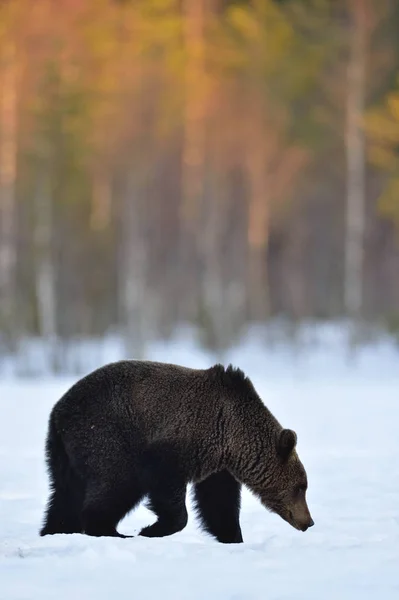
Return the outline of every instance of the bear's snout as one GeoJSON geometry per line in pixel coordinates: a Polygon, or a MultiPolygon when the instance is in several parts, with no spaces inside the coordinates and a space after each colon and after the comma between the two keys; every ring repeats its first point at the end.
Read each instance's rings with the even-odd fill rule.
{"type": "Polygon", "coordinates": [[[312,518],[310,518],[309,522],[302,525],[301,530],[304,532],[308,530],[309,528],[314,526],[314,522],[312,518]]]}
{"type": "Polygon", "coordinates": [[[306,503],[305,506],[301,505],[292,507],[288,514],[289,515],[287,519],[290,524],[296,529],[303,532],[307,531],[309,528],[314,526],[314,522],[312,518],[308,509],[306,503]]]}

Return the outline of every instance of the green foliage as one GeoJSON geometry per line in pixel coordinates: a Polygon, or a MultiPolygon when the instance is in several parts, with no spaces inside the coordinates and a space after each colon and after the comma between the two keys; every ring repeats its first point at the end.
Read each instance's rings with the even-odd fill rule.
{"type": "Polygon", "coordinates": [[[241,78],[245,87],[251,86],[260,91],[267,100],[268,110],[285,110],[289,118],[288,127],[293,138],[316,150],[323,139],[323,127],[318,117],[317,108],[319,100],[317,94],[320,87],[322,72],[334,48],[334,24],[331,20],[330,4],[324,0],[312,0],[307,8],[300,3],[290,2],[279,3],[272,0],[262,0],[262,2],[242,2],[229,4],[215,31],[215,61],[219,59],[219,70],[236,78],[241,78]],[[313,97],[315,101],[315,105],[310,101],[313,97]]]}
{"type": "Polygon", "coordinates": [[[387,173],[387,182],[378,201],[378,207],[382,215],[392,220],[396,225],[399,232],[399,78],[398,81],[398,87],[388,94],[382,106],[369,111],[365,120],[365,128],[368,134],[370,142],[369,153],[369,157],[372,163],[387,173]]]}
{"type": "Polygon", "coordinates": [[[391,312],[383,316],[382,323],[382,327],[388,334],[396,343],[399,348],[399,312],[391,312]]]}

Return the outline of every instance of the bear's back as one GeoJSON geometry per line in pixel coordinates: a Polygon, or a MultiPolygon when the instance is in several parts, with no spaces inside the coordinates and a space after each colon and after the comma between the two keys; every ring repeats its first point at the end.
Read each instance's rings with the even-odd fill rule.
{"type": "Polygon", "coordinates": [[[209,414],[209,405],[211,401],[209,391],[212,385],[206,370],[199,370],[172,364],[149,361],[125,360],[107,364],[93,371],[74,384],[57,403],[53,409],[55,418],[61,428],[87,428],[89,423],[96,424],[117,423],[122,427],[134,428],[145,437],[162,435],[166,432],[178,432],[181,427],[187,428],[197,420],[199,414],[209,414]]]}

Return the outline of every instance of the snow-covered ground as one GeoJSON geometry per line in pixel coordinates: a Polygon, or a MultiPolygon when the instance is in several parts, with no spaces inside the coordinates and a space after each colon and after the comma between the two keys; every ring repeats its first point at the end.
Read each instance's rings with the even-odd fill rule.
{"type": "MultiPolygon", "coordinates": [[[[380,349],[368,350],[367,358],[349,370],[333,352],[315,354],[303,364],[280,352],[274,362],[254,346],[235,351],[230,358],[251,377],[265,402],[284,426],[295,428],[298,434],[298,450],[308,472],[309,483],[308,502],[316,525],[306,533],[297,532],[275,515],[269,513],[245,490],[241,516],[244,544],[234,546],[219,544],[198,529],[192,511],[186,530],[168,538],[96,539],[81,535],[38,537],[48,491],[43,449],[49,410],[74,379],[0,380],[0,600],[84,600],[136,599],[145,600],[251,600],[395,600],[399,598],[399,382],[398,356],[380,349]]],[[[185,347],[159,348],[153,358],[207,367],[212,360],[185,347]]],[[[141,505],[118,526],[121,532],[134,534],[140,527],[153,521],[154,516],[141,505]]]]}

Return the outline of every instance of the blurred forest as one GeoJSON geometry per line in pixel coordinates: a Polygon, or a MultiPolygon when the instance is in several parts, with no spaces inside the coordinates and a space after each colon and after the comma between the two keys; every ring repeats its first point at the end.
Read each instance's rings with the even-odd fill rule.
{"type": "Polygon", "coordinates": [[[227,348],[248,325],[282,319],[292,323],[349,319],[354,323],[377,324],[393,332],[399,330],[399,4],[398,0],[56,0],[2,0],[0,4],[0,344],[3,352],[15,351],[23,339],[38,337],[56,345],[58,341],[100,337],[113,330],[123,334],[129,355],[142,356],[148,339],[166,338],[182,323],[197,325],[210,348],[227,348]]]}

